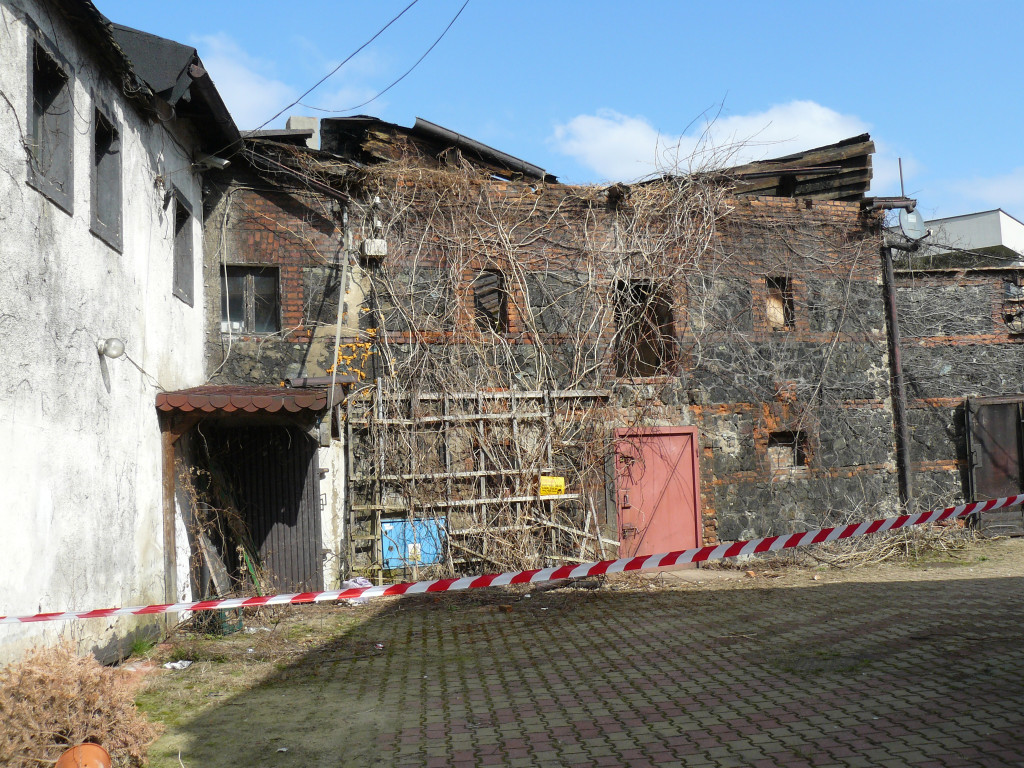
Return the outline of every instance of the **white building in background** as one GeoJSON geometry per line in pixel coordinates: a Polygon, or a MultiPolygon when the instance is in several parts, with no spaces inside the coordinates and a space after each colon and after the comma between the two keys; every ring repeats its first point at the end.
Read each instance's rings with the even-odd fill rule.
{"type": "Polygon", "coordinates": [[[921,255],[926,257],[957,253],[992,261],[992,266],[1017,267],[1024,266],[1024,224],[1000,209],[991,210],[925,221],[924,227],[932,232],[924,242],[921,255]]]}
{"type": "MultiPolygon", "coordinates": [[[[168,519],[162,470],[168,456],[155,403],[156,392],[203,384],[202,165],[208,156],[232,145],[239,135],[193,49],[155,38],[164,48],[127,29],[112,27],[89,0],[4,0],[0,5],[0,131],[6,138],[0,149],[0,460],[0,616],[162,602],[178,598],[172,516],[168,519]],[[138,51],[153,50],[150,60],[135,66],[126,53],[134,40],[138,51]]],[[[136,620],[97,620],[0,626],[0,662],[32,645],[67,636],[103,656],[114,655],[134,632],[148,629],[136,620]]]]}

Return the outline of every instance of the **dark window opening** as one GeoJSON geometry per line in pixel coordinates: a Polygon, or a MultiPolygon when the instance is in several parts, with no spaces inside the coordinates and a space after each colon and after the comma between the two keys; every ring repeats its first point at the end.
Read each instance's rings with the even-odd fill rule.
{"type": "Polygon", "coordinates": [[[621,280],[616,282],[615,295],[615,321],[618,329],[616,351],[616,372],[618,376],[642,377],[666,374],[674,356],[674,323],[672,305],[667,291],[646,280],[621,280]]]}
{"type": "Polygon", "coordinates": [[[175,191],[174,198],[174,219],[173,294],[190,306],[193,306],[194,284],[193,232],[191,208],[180,192],[175,191]]]}
{"type": "Polygon", "coordinates": [[[69,77],[65,71],[49,53],[37,41],[33,43],[32,65],[30,146],[31,154],[30,177],[46,195],[70,212],[72,201],[72,108],[69,77]]]}
{"type": "Polygon", "coordinates": [[[119,133],[113,122],[97,108],[94,112],[93,133],[92,203],[92,231],[118,250],[121,246],[122,193],[120,140],[119,133]]]}
{"type": "Polygon", "coordinates": [[[1007,327],[1009,333],[1014,334],[1024,333],[1024,288],[1021,284],[1021,277],[1018,273],[1004,281],[1003,320],[1007,327]]]}
{"type": "Polygon", "coordinates": [[[781,197],[787,197],[792,198],[796,196],[797,180],[796,175],[792,174],[784,174],[780,176],[777,191],[777,195],[781,197]]]}
{"type": "Polygon", "coordinates": [[[222,270],[221,315],[221,331],[225,333],[258,334],[277,333],[280,329],[280,310],[278,286],[279,280],[278,269],[273,267],[257,267],[229,266],[222,270]]]}
{"type": "Polygon", "coordinates": [[[505,283],[505,277],[503,273],[497,270],[484,270],[478,274],[472,285],[475,317],[478,327],[482,330],[489,330],[498,333],[505,333],[509,332],[508,315],[508,295],[505,283]]]}
{"type": "Polygon", "coordinates": [[[806,435],[801,431],[781,431],[769,434],[767,446],[767,451],[769,466],[773,472],[807,466],[808,453],[806,435]]]}
{"type": "Polygon", "coordinates": [[[769,330],[787,330],[795,327],[795,312],[794,299],[791,280],[787,277],[767,277],[766,282],[767,292],[766,315],[767,323],[769,330]]]}

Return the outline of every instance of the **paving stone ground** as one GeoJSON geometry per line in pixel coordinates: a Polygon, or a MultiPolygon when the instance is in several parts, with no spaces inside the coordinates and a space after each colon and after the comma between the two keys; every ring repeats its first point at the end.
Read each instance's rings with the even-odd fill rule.
{"type": "Polygon", "coordinates": [[[337,652],[323,647],[273,673],[261,685],[206,708],[191,720],[174,724],[156,748],[154,764],[185,766],[540,766],[706,766],[710,768],[794,766],[881,767],[1024,766],[1024,541],[1002,541],[960,567],[895,567],[834,575],[800,571],[775,580],[760,578],[634,592],[565,590],[540,594],[398,600],[354,630],[337,652]],[[377,652],[354,657],[350,649],[366,645],[377,652]]]}

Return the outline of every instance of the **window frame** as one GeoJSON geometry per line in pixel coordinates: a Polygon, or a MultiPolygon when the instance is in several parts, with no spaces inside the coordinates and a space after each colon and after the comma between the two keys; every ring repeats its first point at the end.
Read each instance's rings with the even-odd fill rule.
{"type": "Polygon", "coordinates": [[[765,324],[770,332],[788,332],[796,329],[794,281],[790,276],[786,275],[765,276],[765,324]],[[777,315],[777,310],[772,306],[775,302],[779,303],[782,312],[781,325],[773,321],[773,315],[777,315]]]}
{"type": "Polygon", "coordinates": [[[254,336],[270,336],[280,333],[282,329],[281,272],[280,266],[268,264],[224,264],[219,268],[221,287],[221,333],[225,335],[254,336]],[[272,274],[274,278],[275,292],[274,318],[276,327],[268,331],[255,331],[256,310],[255,275],[272,274]],[[231,329],[230,304],[230,295],[228,291],[228,278],[232,276],[232,271],[236,275],[240,273],[244,281],[242,290],[243,308],[243,316],[240,329],[231,329]]]}
{"type": "Polygon", "coordinates": [[[765,454],[768,468],[773,477],[788,476],[808,473],[810,469],[811,452],[807,432],[803,430],[775,430],[768,433],[765,442],[765,454]],[[791,452],[793,463],[782,465],[773,460],[773,448],[784,448],[791,452]]]}
{"type": "Polygon", "coordinates": [[[501,335],[510,333],[509,306],[510,302],[506,275],[504,271],[492,268],[486,268],[478,271],[471,285],[473,300],[473,313],[478,330],[485,333],[489,332],[501,335]],[[494,278],[496,283],[494,290],[498,297],[498,308],[497,313],[493,314],[484,307],[478,296],[478,285],[484,276],[494,278]]]}
{"type": "Polygon", "coordinates": [[[93,109],[90,134],[92,141],[92,158],[90,166],[90,191],[91,211],[90,231],[118,252],[122,252],[123,192],[123,175],[121,125],[113,115],[113,110],[93,92],[93,109]],[[106,154],[108,167],[113,166],[116,177],[116,193],[113,205],[116,209],[113,222],[107,222],[100,218],[100,169],[97,160],[97,140],[101,121],[108,125],[113,138],[106,154]]]}
{"type": "Polygon", "coordinates": [[[678,360],[676,333],[676,313],[673,305],[671,288],[652,279],[632,278],[619,278],[614,282],[613,309],[616,333],[614,355],[617,376],[625,378],[654,378],[672,375],[678,360]],[[624,323],[625,310],[638,307],[643,310],[642,316],[632,317],[624,323]],[[641,347],[650,351],[656,356],[658,360],[649,360],[641,352],[641,347]],[[634,300],[637,290],[647,293],[642,302],[634,300]],[[627,334],[636,337],[627,340],[627,334]]]}
{"type": "Polygon", "coordinates": [[[195,275],[195,250],[194,246],[195,230],[195,217],[189,200],[179,188],[172,186],[171,200],[173,210],[171,219],[173,248],[172,265],[172,294],[190,307],[194,307],[195,275]],[[180,218],[183,210],[187,216],[184,222],[180,218]],[[187,226],[188,234],[184,235],[181,230],[187,226]]]}
{"type": "Polygon", "coordinates": [[[69,61],[59,53],[57,46],[44,35],[33,23],[29,22],[30,31],[27,49],[26,91],[28,123],[27,183],[68,214],[73,216],[74,184],[74,96],[75,72],[69,61]],[[37,111],[37,52],[46,57],[64,80],[63,87],[67,109],[61,125],[55,135],[58,139],[62,131],[66,134],[66,140],[53,147],[51,162],[45,170],[39,163],[39,149],[44,146],[39,129],[40,120],[37,111]],[[53,171],[54,167],[61,169],[64,175],[59,177],[53,171]]]}

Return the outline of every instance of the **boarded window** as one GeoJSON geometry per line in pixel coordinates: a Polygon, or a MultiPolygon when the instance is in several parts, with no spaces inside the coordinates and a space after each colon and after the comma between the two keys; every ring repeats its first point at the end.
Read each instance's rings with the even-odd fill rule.
{"type": "Polygon", "coordinates": [[[175,190],[174,197],[174,219],[173,294],[190,306],[193,306],[194,286],[193,226],[193,219],[191,209],[187,201],[179,191],[175,190]]]}
{"type": "Polygon", "coordinates": [[[473,283],[474,312],[477,325],[482,330],[489,330],[498,333],[505,333],[509,332],[508,317],[508,295],[506,287],[504,274],[497,270],[483,270],[477,276],[473,283]]]}
{"type": "Polygon", "coordinates": [[[228,266],[222,271],[221,314],[221,330],[225,333],[260,334],[277,333],[280,329],[279,275],[277,267],[228,266]]]}
{"type": "Polygon", "coordinates": [[[795,317],[794,300],[791,281],[788,277],[767,277],[766,282],[767,293],[766,312],[767,325],[770,330],[785,330],[792,329],[795,324],[795,317]]]}
{"type": "Polygon", "coordinates": [[[801,431],[781,431],[768,434],[767,452],[769,467],[773,473],[807,466],[807,443],[805,434],[801,431]]]}
{"type": "Polygon", "coordinates": [[[73,144],[72,125],[73,112],[69,77],[65,68],[36,40],[32,47],[30,149],[31,150],[30,179],[37,188],[68,212],[72,212],[72,148],[73,144]]]}
{"type": "Polygon", "coordinates": [[[93,129],[93,162],[91,180],[91,231],[117,250],[121,250],[122,191],[120,136],[114,121],[98,108],[94,110],[93,129]]]}
{"type": "Polygon", "coordinates": [[[615,315],[617,330],[616,355],[616,371],[618,376],[641,377],[667,374],[674,359],[674,326],[672,306],[668,291],[649,280],[621,280],[616,282],[615,299],[615,315]]]}

